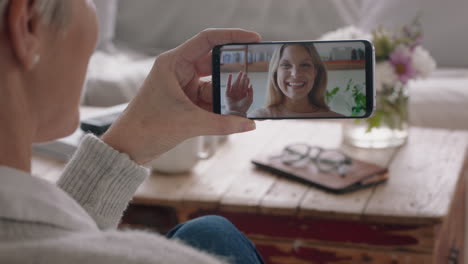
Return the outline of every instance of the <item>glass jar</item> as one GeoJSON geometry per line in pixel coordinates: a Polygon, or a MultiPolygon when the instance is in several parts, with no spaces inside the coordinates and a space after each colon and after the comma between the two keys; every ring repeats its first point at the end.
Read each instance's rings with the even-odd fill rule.
{"type": "Polygon", "coordinates": [[[384,86],[381,90],[377,92],[376,110],[373,116],[367,119],[346,120],[343,124],[343,139],[344,143],[352,146],[366,148],[381,148],[396,147],[402,145],[406,142],[408,135],[408,89],[406,85],[400,83],[393,86],[384,86]]]}

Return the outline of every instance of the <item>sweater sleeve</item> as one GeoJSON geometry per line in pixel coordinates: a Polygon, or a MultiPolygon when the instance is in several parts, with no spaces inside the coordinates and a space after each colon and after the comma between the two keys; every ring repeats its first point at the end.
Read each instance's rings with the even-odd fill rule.
{"type": "Polygon", "coordinates": [[[99,139],[92,135],[86,135],[83,139],[75,154],[71,160],[67,165],[62,175],[57,184],[61,188],[79,203],[88,213],[93,218],[100,229],[109,229],[116,228],[129,202],[132,198],[138,187],[145,179],[149,174],[148,169],[140,166],[130,159],[128,155],[119,152],[109,146],[99,139]]]}

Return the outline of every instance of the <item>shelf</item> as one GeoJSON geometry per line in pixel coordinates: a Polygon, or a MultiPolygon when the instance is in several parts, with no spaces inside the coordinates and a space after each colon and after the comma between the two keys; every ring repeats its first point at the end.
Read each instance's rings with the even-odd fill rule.
{"type": "Polygon", "coordinates": [[[254,62],[256,63],[251,63],[247,64],[243,63],[233,63],[225,64],[220,67],[221,72],[237,72],[241,71],[248,72],[268,72],[268,62],[254,62]]]}

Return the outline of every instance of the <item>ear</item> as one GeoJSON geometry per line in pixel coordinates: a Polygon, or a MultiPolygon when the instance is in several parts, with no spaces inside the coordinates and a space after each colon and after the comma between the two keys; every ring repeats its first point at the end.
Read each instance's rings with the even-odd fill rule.
{"type": "Polygon", "coordinates": [[[35,0],[14,0],[9,2],[6,12],[7,22],[5,29],[6,30],[11,42],[12,50],[16,58],[18,63],[23,69],[28,70],[32,69],[36,63],[37,57],[39,54],[40,41],[39,30],[39,26],[40,20],[34,8],[35,0]]]}

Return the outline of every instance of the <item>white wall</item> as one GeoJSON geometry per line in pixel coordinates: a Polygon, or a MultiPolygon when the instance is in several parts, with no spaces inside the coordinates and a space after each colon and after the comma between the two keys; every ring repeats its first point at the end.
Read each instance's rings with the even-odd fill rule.
{"type": "Polygon", "coordinates": [[[151,51],[156,48],[169,49],[175,47],[205,28],[214,27],[238,27],[253,30],[262,34],[264,40],[305,40],[316,39],[328,31],[352,24],[368,29],[373,29],[380,25],[399,26],[410,23],[419,12],[425,35],[424,44],[431,52],[440,66],[449,66],[468,67],[468,19],[468,0],[343,0],[320,1],[316,0],[295,0],[291,1],[277,0],[199,0],[195,1],[179,0],[140,0],[136,1],[122,0],[119,4],[119,12],[117,28],[117,39],[141,50],[151,51]]]}

